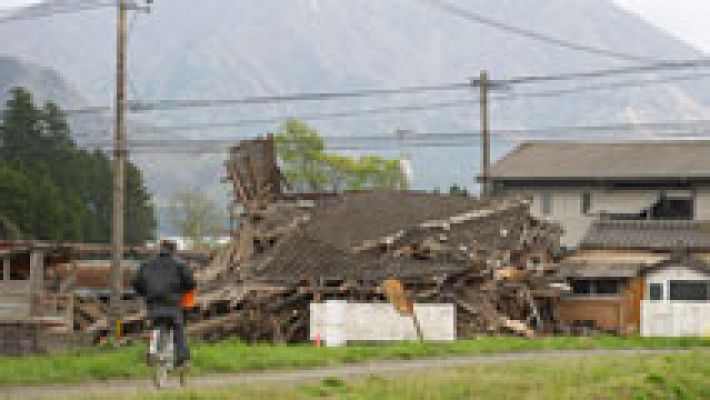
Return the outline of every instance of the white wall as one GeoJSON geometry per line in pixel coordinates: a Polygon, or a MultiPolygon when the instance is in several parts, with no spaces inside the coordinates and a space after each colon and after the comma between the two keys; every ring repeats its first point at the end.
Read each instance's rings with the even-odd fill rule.
{"type": "MultiPolygon", "coordinates": [[[[520,192],[534,199],[531,206],[531,214],[538,218],[542,218],[561,223],[565,231],[561,239],[561,245],[573,248],[577,247],[594,220],[598,219],[598,215],[602,212],[617,213],[638,213],[654,204],[661,194],[662,190],[624,190],[574,189],[553,189],[525,190],[520,192]],[[552,209],[549,215],[543,214],[543,193],[549,190],[552,198],[552,209]],[[582,214],[582,195],[585,191],[591,193],[591,207],[588,215],[582,214]]],[[[696,219],[705,220],[710,220],[710,190],[698,192],[696,199],[696,219]]],[[[663,191],[672,196],[694,196],[693,192],[681,190],[679,191],[663,191]]]]}
{"type": "Polygon", "coordinates": [[[710,220],[710,188],[708,189],[701,189],[697,190],[696,194],[695,207],[695,218],[698,220],[710,220]]]}
{"type": "MultiPolygon", "coordinates": [[[[310,338],[314,341],[318,335],[329,346],[335,346],[342,345],[350,341],[413,341],[418,339],[414,323],[412,318],[398,313],[390,303],[351,303],[340,300],[330,300],[323,303],[310,303],[310,338]]],[[[420,324],[424,339],[431,341],[455,341],[455,310],[453,304],[415,304],[414,309],[420,324]]]]}
{"type": "MultiPolygon", "coordinates": [[[[550,189],[551,203],[551,213],[547,214],[543,213],[543,194],[544,190],[533,192],[532,196],[533,200],[531,208],[531,214],[537,218],[547,219],[552,221],[561,223],[564,231],[560,242],[562,246],[571,247],[576,247],[588,229],[594,219],[591,215],[584,215],[581,211],[583,190],[574,190],[550,189]]],[[[594,205],[594,195],[592,202],[594,205]]]]}
{"type": "Polygon", "coordinates": [[[669,282],[673,280],[710,280],[710,275],[701,273],[692,269],[680,266],[670,266],[650,273],[646,279],[646,296],[641,305],[641,336],[657,336],[668,337],[691,336],[710,336],[710,301],[669,301],[669,282]],[[655,301],[648,300],[648,284],[659,283],[663,285],[663,300],[655,301]]]}

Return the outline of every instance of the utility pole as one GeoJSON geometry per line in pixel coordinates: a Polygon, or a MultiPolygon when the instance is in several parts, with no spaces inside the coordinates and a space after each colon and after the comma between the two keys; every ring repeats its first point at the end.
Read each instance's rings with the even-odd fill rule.
{"type": "Polygon", "coordinates": [[[480,72],[479,84],[480,90],[480,113],[481,135],[481,159],[482,163],[481,170],[481,197],[484,198],[491,195],[490,178],[490,142],[489,119],[489,103],[488,99],[489,91],[489,81],[488,72],[484,70],[480,72]]]}
{"type": "Polygon", "coordinates": [[[122,316],[123,274],[122,268],[124,244],[125,190],[125,166],[127,151],[125,125],[125,108],[126,104],[125,93],[127,42],[127,15],[128,7],[127,0],[118,0],[117,27],[117,40],[116,111],[113,169],[113,199],[112,222],[112,258],[110,274],[110,282],[111,286],[109,316],[108,320],[109,330],[116,339],[121,339],[122,316]]]}

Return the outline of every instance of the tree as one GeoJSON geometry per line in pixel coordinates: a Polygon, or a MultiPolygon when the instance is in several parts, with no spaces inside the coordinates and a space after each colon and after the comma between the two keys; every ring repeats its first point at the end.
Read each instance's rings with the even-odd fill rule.
{"type": "Polygon", "coordinates": [[[455,184],[451,186],[449,190],[449,194],[452,196],[469,197],[469,194],[468,189],[462,186],[457,185],[459,184],[455,184]]]}
{"type": "Polygon", "coordinates": [[[300,190],[309,191],[322,191],[328,183],[327,171],[324,164],[324,142],[317,132],[301,121],[290,119],[285,122],[281,132],[276,135],[277,151],[282,162],[285,175],[289,182],[300,190]]]}
{"type": "Polygon", "coordinates": [[[280,132],[276,134],[277,153],[280,159],[282,168],[287,179],[296,190],[313,192],[328,190],[403,189],[407,187],[400,171],[399,160],[392,160],[373,155],[368,155],[360,157],[350,157],[326,152],[324,142],[318,132],[303,122],[291,119],[285,122],[280,132]]]}
{"type": "Polygon", "coordinates": [[[199,191],[195,189],[185,191],[176,193],[171,203],[169,210],[169,218],[174,227],[178,229],[181,235],[192,240],[196,247],[201,247],[205,245],[205,237],[217,237],[223,230],[223,216],[215,202],[205,196],[199,191]]]}
{"type": "MultiPolygon", "coordinates": [[[[11,89],[0,127],[0,162],[4,173],[14,186],[0,187],[8,193],[0,197],[2,201],[0,219],[4,219],[6,227],[12,225],[28,239],[81,241],[90,242],[109,242],[111,233],[112,175],[110,159],[101,151],[89,151],[79,148],[72,138],[70,126],[64,114],[56,104],[48,101],[41,110],[36,107],[30,93],[22,88],[11,89]]],[[[151,197],[144,184],[141,172],[133,164],[127,163],[127,174],[126,243],[136,244],[153,238],[156,224],[151,197]]]]}

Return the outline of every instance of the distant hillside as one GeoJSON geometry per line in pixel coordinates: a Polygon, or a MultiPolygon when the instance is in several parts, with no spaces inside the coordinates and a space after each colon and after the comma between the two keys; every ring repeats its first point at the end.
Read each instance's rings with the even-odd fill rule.
{"type": "MultiPolygon", "coordinates": [[[[156,1],[151,14],[137,16],[130,29],[130,97],[144,99],[236,98],[246,96],[309,91],[328,91],[464,81],[486,68],[494,79],[525,75],[590,70],[630,64],[559,48],[462,20],[412,0],[263,0],[258,2],[242,0],[156,1]]],[[[701,57],[696,50],[637,17],[616,7],[610,0],[456,0],[456,4],[489,17],[572,41],[657,59],[689,59],[701,57]]],[[[710,86],[703,80],[545,98],[524,98],[493,102],[492,115],[494,129],[577,125],[707,118],[710,101],[710,86]]],[[[114,11],[106,10],[0,25],[0,37],[18,38],[3,44],[0,52],[56,69],[92,103],[111,104],[114,61],[114,11]]],[[[476,91],[366,98],[356,100],[205,109],[192,111],[149,113],[133,118],[144,124],[165,125],[205,122],[225,122],[266,117],[459,100],[476,100],[476,91]]],[[[427,132],[446,132],[478,129],[478,107],[472,105],[425,111],[392,113],[312,122],[325,135],[359,135],[390,134],[398,128],[427,132]]],[[[454,181],[471,186],[478,169],[477,148],[402,149],[412,157],[417,188],[447,187],[454,181]]],[[[222,169],[218,158],[195,158],[196,167],[170,163],[161,157],[150,157],[140,162],[150,169],[149,181],[164,199],[179,184],[198,185],[212,191],[218,187],[222,169]]],[[[278,123],[179,133],[194,137],[228,136],[238,138],[275,130],[278,123]]],[[[514,89],[514,93],[562,88],[558,85],[531,85],[514,89]]],[[[511,148],[515,143],[495,141],[495,156],[511,148]]],[[[657,73],[622,79],[657,78],[657,73]]],[[[396,157],[400,150],[387,150],[382,154],[396,157]]]]}
{"type": "Polygon", "coordinates": [[[76,106],[82,102],[79,92],[66,82],[56,71],[46,68],[11,57],[0,55],[0,100],[3,104],[7,99],[8,90],[14,87],[22,86],[27,88],[32,92],[39,103],[42,103],[48,100],[53,100],[61,102],[62,106],[71,108],[76,106]]]}

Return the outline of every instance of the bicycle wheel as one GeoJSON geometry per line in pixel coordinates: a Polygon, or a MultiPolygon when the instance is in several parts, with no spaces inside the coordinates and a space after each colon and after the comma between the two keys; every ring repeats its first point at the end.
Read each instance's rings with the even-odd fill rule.
{"type": "Polygon", "coordinates": [[[153,367],[153,380],[155,387],[159,389],[163,388],[167,385],[169,368],[170,356],[168,353],[170,349],[169,342],[168,343],[169,336],[165,330],[161,328],[158,333],[157,346],[157,359],[153,367]]]}
{"type": "Polygon", "coordinates": [[[187,386],[187,369],[184,365],[180,367],[179,368],[179,378],[180,386],[183,387],[187,386]]]}

